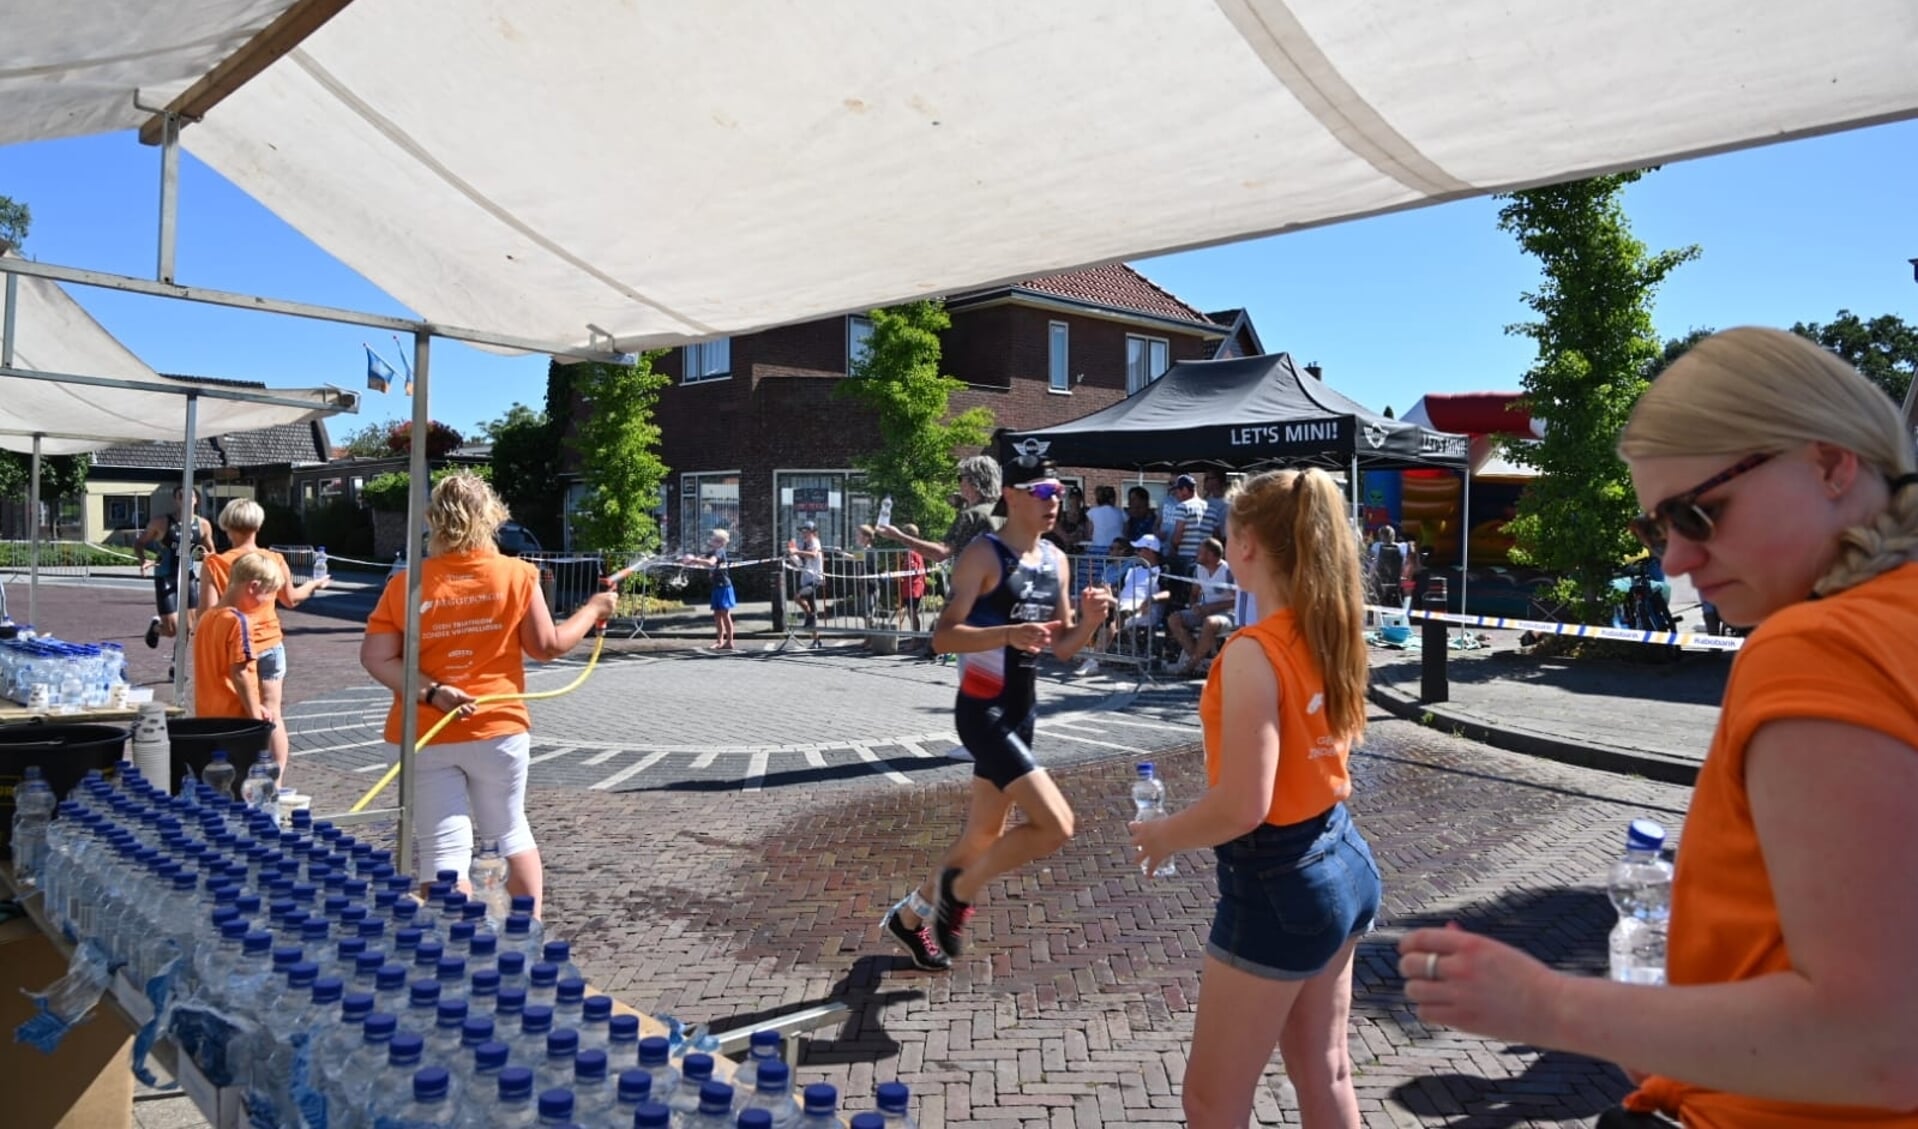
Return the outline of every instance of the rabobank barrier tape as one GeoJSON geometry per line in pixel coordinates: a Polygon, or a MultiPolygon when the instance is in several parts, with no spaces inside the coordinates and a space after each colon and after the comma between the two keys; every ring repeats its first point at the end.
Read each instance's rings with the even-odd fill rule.
{"type": "Polygon", "coordinates": [[[1549,634],[1666,646],[1696,647],[1709,650],[1734,651],[1741,648],[1745,640],[1740,637],[1680,632],[1662,632],[1523,619],[1434,612],[1368,604],[1368,610],[1383,614],[1469,626],[1528,631],[1549,634]]]}

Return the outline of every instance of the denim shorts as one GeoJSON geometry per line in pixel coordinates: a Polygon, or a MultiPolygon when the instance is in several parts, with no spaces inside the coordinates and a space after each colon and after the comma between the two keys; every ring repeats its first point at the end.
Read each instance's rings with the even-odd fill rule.
{"type": "Polygon", "coordinates": [[[1227,965],[1262,978],[1278,980],[1306,979],[1324,970],[1349,940],[1372,930],[1380,906],[1381,880],[1369,846],[1354,825],[1342,803],[1312,820],[1285,826],[1264,825],[1216,848],[1219,898],[1206,952],[1227,965]]]}
{"type": "Polygon", "coordinates": [[[283,642],[260,653],[257,658],[259,678],[263,681],[283,681],[286,674],[286,651],[283,642]]]}

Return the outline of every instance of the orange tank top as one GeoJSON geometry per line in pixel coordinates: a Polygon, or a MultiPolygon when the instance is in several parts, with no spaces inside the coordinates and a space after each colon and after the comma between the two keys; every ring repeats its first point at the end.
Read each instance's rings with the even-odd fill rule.
{"type": "Polygon", "coordinates": [[[229,584],[232,566],[237,559],[249,552],[261,552],[276,562],[281,570],[282,586],[271,601],[249,618],[252,645],[256,655],[281,644],[284,638],[283,629],[278,617],[277,606],[293,583],[290,569],[283,555],[273,550],[256,549],[236,549],[208,555],[202,562],[203,570],[217,593],[223,594],[229,584]]]}
{"type": "MultiPolygon", "coordinates": [[[[1676,863],[1667,957],[1668,982],[1676,986],[1748,980],[1791,968],[1791,962],[1746,792],[1746,750],[1750,740],[1766,723],[1788,719],[1831,720],[1883,733],[1918,750],[1918,563],[1910,563],[1850,590],[1783,610],[1766,621],[1737,655],[1726,689],[1721,716],[1692,798],[1676,863]]],[[[1740,1097],[1655,1075],[1627,1100],[1632,1109],[1677,1114],[1687,1126],[1715,1129],[1784,1129],[1789,1126],[1842,1124],[1918,1129],[1918,1114],[1740,1097]]]]}
{"type": "MultiPolygon", "coordinates": [[[[1333,736],[1324,705],[1324,684],[1320,666],[1301,635],[1293,611],[1286,607],[1235,633],[1225,646],[1260,646],[1278,681],[1280,753],[1272,800],[1264,822],[1281,826],[1300,823],[1323,814],[1349,795],[1351,788],[1348,770],[1349,738],[1333,736]]],[[[1223,750],[1223,662],[1214,661],[1199,703],[1209,785],[1217,787],[1220,778],[1223,750]]]]}

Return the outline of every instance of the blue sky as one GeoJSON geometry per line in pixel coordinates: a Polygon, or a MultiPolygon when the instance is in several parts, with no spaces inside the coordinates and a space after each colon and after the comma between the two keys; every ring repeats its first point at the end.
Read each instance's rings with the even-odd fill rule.
{"type": "MultiPolygon", "coordinates": [[[[1427,391],[1515,389],[1532,356],[1528,341],[1504,335],[1503,326],[1528,316],[1519,295],[1537,279],[1533,265],[1495,225],[1496,201],[1480,199],[1137,262],[1159,284],[1200,308],[1249,307],[1267,348],[1323,364],[1328,382],[1364,403],[1403,410],[1427,391]]],[[[1889,312],[1918,323],[1918,288],[1907,260],[1918,255],[1918,121],[1673,164],[1633,186],[1626,200],[1637,235],[1655,249],[1698,243],[1704,255],[1672,276],[1659,296],[1655,320],[1666,337],[1697,327],[1826,320],[1843,307],[1868,317],[1889,312]]],[[[0,147],[0,192],[29,203],[35,216],[26,251],[44,261],[150,277],[154,268],[158,155],[124,134],[0,147]]],[[[75,293],[104,325],[159,371],[266,380],[269,384],[364,386],[363,340],[396,362],[394,342],[365,330],[76,288],[75,293]]],[[[392,314],[410,312],[294,231],[188,155],[183,160],[177,278],[186,283],[392,314]]],[[[457,343],[435,342],[434,416],[464,430],[519,401],[543,405],[545,358],[499,357],[457,343]]],[[[366,398],[362,420],[403,416],[407,409],[396,391],[366,398]]]]}

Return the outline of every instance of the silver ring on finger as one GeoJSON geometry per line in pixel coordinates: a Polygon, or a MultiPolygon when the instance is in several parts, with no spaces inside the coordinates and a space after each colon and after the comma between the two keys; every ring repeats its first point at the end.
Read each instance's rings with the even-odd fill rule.
{"type": "Polygon", "coordinates": [[[1430,980],[1436,981],[1440,979],[1438,971],[1439,954],[1435,952],[1428,952],[1425,968],[1425,977],[1430,980]]]}

